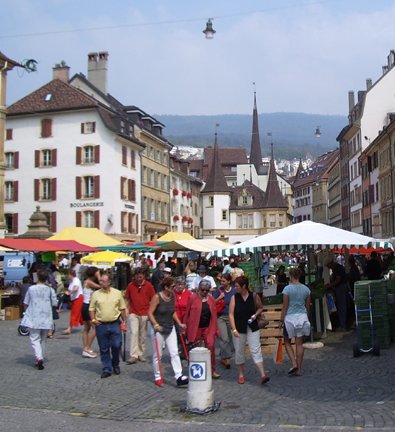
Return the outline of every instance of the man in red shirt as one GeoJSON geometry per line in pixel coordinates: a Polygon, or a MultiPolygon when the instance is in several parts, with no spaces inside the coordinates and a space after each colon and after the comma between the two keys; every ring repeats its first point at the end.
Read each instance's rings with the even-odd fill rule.
{"type": "Polygon", "coordinates": [[[149,305],[151,300],[155,293],[153,285],[145,279],[143,269],[137,267],[134,280],[128,285],[125,294],[125,298],[128,306],[131,335],[130,342],[130,357],[127,361],[128,364],[135,364],[139,359],[142,363],[146,361],[144,355],[149,305]]]}

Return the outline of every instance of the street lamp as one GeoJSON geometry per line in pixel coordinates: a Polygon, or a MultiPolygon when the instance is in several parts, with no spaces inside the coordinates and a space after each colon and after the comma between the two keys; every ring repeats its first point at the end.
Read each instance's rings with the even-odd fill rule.
{"type": "Polygon", "coordinates": [[[203,31],[204,34],[206,39],[213,39],[216,32],[213,28],[212,21],[212,20],[213,19],[209,18],[206,24],[206,27],[203,31]]]}
{"type": "Polygon", "coordinates": [[[321,136],[321,131],[319,126],[317,126],[315,132],[315,136],[316,138],[320,138],[321,136]]]}
{"type": "Polygon", "coordinates": [[[4,143],[6,123],[6,88],[7,72],[17,66],[22,67],[19,63],[9,58],[0,52],[0,237],[5,237],[6,228],[4,212],[4,178],[6,165],[5,162],[4,143]]]}

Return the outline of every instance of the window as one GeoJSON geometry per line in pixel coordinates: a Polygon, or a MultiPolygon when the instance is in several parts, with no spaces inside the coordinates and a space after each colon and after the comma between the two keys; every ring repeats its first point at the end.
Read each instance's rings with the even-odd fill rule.
{"type": "Polygon", "coordinates": [[[12,140],[13,138],[13,129],[9,128],[11,129],[6,129],[6,140],[12,140]]]}
{"type": "Polygon", "coordinates": [[[36,201],[40,201],[45,200],[45,201],[52,200],[56,200],[56,178],[52,179],[48,178],[44,178],[42,179],[35,179],[34,184],[34,193],[36,201]]]}
{"type": "Polygon", "coordinates": [[[100,146],[98,145],[87,145],[83,147],[76,147],[76,163],[77,165],[84,164],[92,164],[96,163],[96,164],[100,163],[100,146]]]}
{"type": "Polygon", "coordinates": [[[42,150],[36,150],[35,153],[35,167],[55,167],[57,164],[57,149],[44,149],[42,150]]]}
{"type": "Polygon", "coordinates": [[[16,181],[6,181],[5,184],[5,198],[4,196],[5,201],[18,201],[18,182],[16,181]]]}
{"type": "Polygon", "coordinates": [[[83,162],[85,164],[90,164],[94,162],[94,151],[93,146],[88,145],[90,146],[85,146],[83,149],[84,153],[83,162]]]}
{"type": "Polygon", "coordinates": [[[227,220],[228,218],[228,213],[227,209],[223,209],[221,212],[221,220],[227,220]]]}
{"type": "Polygon", "coordinates": [[[12,169],[19,168],[19,152],[7,152],[6,154],[5,152],[6,164],[6,168],[8,169],[12,169]]]}
{"type": "Polygon", "coordinates": [[[46,217],[49,228],[49,230],[53,233],[55,233],[57,231],[56,218],[56,212],[46,212],[44,211],[42,212],[46,217]]]}
{"type": "Polygon", "coordinates": [[[84,212],[78,211],[76,213],[76,226],[78,227],[93,228],[100,228],[100,212],[98,211],[86,210],[88,211],[82,211],[84,212]]]}
{"type": "Polygon", "coordinates": [[[209,196],[208,198],[209,204],[207,204],[211,207],[215,206],[214,205],[214,196],[209,196]]]}
{"type": "Polygon", "coordinates": [[[271,227],[275,227],[276,225],[276,215],[274,214],[270,214],[269,217],[269,226],[271,227]]]}
{"type": "Polygon", "coordinates": [[[41,137],[43,138],[47,138],[52,136],[52,119],[43,119],[41,122],[41,137]]]}
{"type": "Polygon", "coordinates": [[[242,228],[242,215],[238,214],[237,217],[237,228],[240,229],[242,228]]]}
{"type": "Polygon", "coordinates": [[[248,203],[248,197],[246,196],[242,196],[242,203],[243,205],[247,205],[248,203]]]}
{"type": "Polygon", "coordinates": [[[95,133],[96,126],[96,122],[84,122],[86,123],[81,123],[81,134],[90,134],[95,133]]]}
{"type": "Polygon", "coordinates": [[[8,233],[17,234],[18,232],[18,213],[7,213],[4,215],[5,219],[6,228],[8,233]]]}
{"type": "Polygon", "coordinates": [[[83,181],[84,193],[84,197],[89,198],[93,198],[94,196],[94,177],[92,176],[86,176],[88,177],[84,177],[83,181]]]}
{"type": "Polygon", "coordinates": [[[76,199],[83,199],[100,198],[100,176],[85,176],[83,177],[76,177],[76,199]]]}
{"type": "Polygon", "coordinates": [[[83,213],[83,226],[86,228],[94,228],[94,212],[92,211],[86,211],[84,212],[83,213]]]}

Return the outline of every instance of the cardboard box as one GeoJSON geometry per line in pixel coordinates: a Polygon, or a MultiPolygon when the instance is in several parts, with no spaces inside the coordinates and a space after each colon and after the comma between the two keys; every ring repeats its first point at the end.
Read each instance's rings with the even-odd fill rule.
{"type": "Polygon", "coordinates": [[[15,320],[20,319],[20,310],[19,306],[10,306],[5,308],[5,320],[15,320]]]}

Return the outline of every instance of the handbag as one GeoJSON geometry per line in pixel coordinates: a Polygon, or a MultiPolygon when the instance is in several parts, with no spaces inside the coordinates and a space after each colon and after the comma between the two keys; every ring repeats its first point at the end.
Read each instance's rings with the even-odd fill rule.
{"type": "Polygon", "coordinates": [[[57,320],[59,319],[59,315],[57,306],[52,306],[52,288],[50,288],[50,300],[52,308],[52,316],[53,320],[57,320]]]}
{"type": "MultiPolygon", "coordinates": [[[[220,316],[222,314],[225,307],[225,299],[223,298],[222,298],[218,300],[217,298],[216,302],[216,306],[217,316],[220,316]]],[[[219,288],[218,290],[221,294],[223,293],[219,288]]]]}
{"type": "Polygon", "coordinates": [[[273,356],[273,360],[275,364],[282,364],[283,358],[283,338],[279,337],[281,338],[277,338],[276,341],[275,350],[273,356]]]}
{"type": "MultiPolygon", "coordinates": [[[[259,329],[263,329],[267,327],[269,325],[269,321],[265,318],[265,316],[263,312],[260,313],[260,314],[256,316],[256,318],[257,324],[259,329]]],[[[254,298],[255,308],[256,310],[262,307],[263,306],[261,301],[258,295],[256,294],[254,294],[254,298]],[[259,303],[258,305],[257,299],[258,297],[259,303]]]]}

